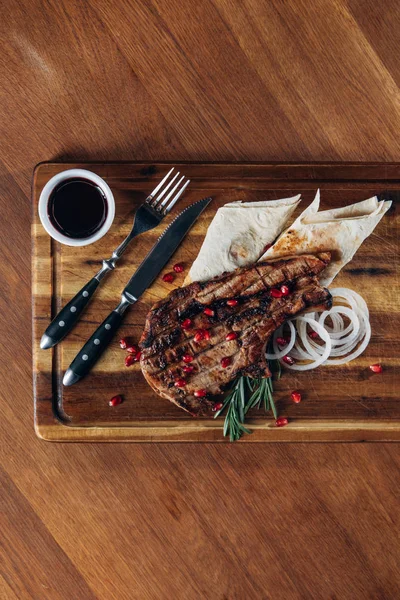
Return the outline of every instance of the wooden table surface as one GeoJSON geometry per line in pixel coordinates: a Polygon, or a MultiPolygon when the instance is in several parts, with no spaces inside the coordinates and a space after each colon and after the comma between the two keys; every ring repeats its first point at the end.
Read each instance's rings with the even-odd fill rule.
{"type": "Polygon", "coordinates": [[[399,43],[400,9],[397,0],[315,0],[270,1],[258,0],[151,0],[4,0],[0,25],[0,180],[2,217],[0,221],[0,334],[2,358],[0,373],[1,538],[2,546],[0,597],[8,600],[211,599],[231,600],[272,599],[396,599],[400,597],[399,538],[399,445],[388,444],[150,445],[49,444],[35,438],[32,419],[30,277],[30,185],[33,165],[42,160],[308,160],[400,161],[399,43]]]}

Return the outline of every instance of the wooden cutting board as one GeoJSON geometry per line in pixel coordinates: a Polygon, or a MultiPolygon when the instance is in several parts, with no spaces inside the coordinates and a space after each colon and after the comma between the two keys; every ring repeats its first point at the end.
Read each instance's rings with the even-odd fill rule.
{"type": "Polygon", "coordinates": [[[129,337],[134,343],[139,339],[147,312],[153,303],[183,282],[184,274],[176,277],[174,284],[164,283],[160,277],[179,261],[189,267],[199,250],[206,231],[218,207],[230,201],[275,199],[302,193],[301,211],[313,199],[317,188],[321,188],[321,207],[325,209],[341,206],[387,191],[394,203],[375,231],[336,279],[333,285],[352,288],[364,297],[369,307],[372,330],[371,342],[364,354],[350,364],[339,367],[320,367],[315,371],[300,373],[284,371],[281,380],[275,383],[275,399],[279,413],[290,418],[289,426],[276,428],[273,419],[261,410],[253,413],[248,424],[254,433],[244,437],[240,443],[260,441],[362,441],[400,440],[400,369],[399,232],[400,164],[200,164],[186,163],[175,166],[192,180],[185,196],[167,220],[156,229],[135,239],[115,271],[109,275],[73,332],[54,350],[41,350],[39,344],[43,332],[58,310],[96,273],[103,258],[107,258],[130,230],[136,209],[168,169],[170,164],[116,163],[42,163],[35,169],[33,183],[33,359],[36,433],[43,439],[57,441],[219,441],[227,441],[222,435],[222,419],[194,419],[166,400],[157,396],[145,382],[138,365],[126,368],[124,364],[125,352],[119,348],[118,338],[129,337]],[[63,246],[51,240],[41,225],[37,213],[39,195],[46,182],[59,171],[74,167],[92,170],[106,180],[115,195],[116,217],[110,232],[96,244],[81,248],[63,246]],[[163,273],[133,308],[128,311],[120,333],[87,378],[69,388],[62,387],[62,375],[87,338],[119,301],[121,290],[159,235],[176,214],[187,205],[211,194],[213,201],[188,235],[163,273]],[[122,394],[125,402],[111,409],[107,401],[116,394],[122,394]],[[290,392],[295,389],[302,391],[303,401],[299,404],[291,403],[290,392]],[[380,362],[385,370],[381,375],[373,374],[367,366],[380,362]]]}

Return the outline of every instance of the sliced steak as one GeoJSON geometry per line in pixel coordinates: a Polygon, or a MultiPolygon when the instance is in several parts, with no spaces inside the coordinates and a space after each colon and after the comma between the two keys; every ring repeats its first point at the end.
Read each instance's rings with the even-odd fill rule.
{"type": "Polygon", "coordinates": [[[258,263],[248,268],[243,268],[202,283],[196,282],[173,291],[163,300],[154,305],[148,315],[140,344],[142,350],[141,361],[142,372],[150,385],[156,392],[192,414],[208,414],[214,404],[212,396],[222,393],[231,380],[241,374],[256,378],[270,376],[265,356],[265,348],[273,332],[286,320],[308,310],[329,309],[332,301],[328,290],[320,286],[317,277],[330,261],[330,253],[322,253],[317,255],[303,255],[271,262],[258,263]],[[287,296],[276,298],[271,295],[271,288],[279,288],[284,284],[291,290],[287,296]],[[193,369],[189,374],[184,371],[185,363],[182,359],[186,354],[193,358],[189,364],[193,369]],[[230,364],[223,369],[220,362],[224,358],[230,358],[230,364]],[[200,390],[205,390],[208,394],[201,398],[194,394],[200,390]],[[178,388],[175,383],[183,378],[185,385],[178,388]],[[204,313],[207,307],[215,313],[209,316],[204,313]],[[235,339],[226,339],[229,333],[236,333],[235,339]],[[234,306],[228,304],[227,300],[235,300],[234,306]]]}

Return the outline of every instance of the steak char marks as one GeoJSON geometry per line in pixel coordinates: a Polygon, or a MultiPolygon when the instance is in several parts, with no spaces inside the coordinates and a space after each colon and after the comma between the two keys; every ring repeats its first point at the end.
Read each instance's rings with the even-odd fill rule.
{"type": "Polygon", "coordinates": [[[322,253],[317,255],[303,255],[271,262],[263,262],[222,275],[207,282],[196,282],[173,291],[163,300],[154,305],[147,317],[144,331],[140,343],[142,353],[140,362],[143,374],[150,385],[157,393],[194,415],[209,414],[214,404],[212,397],[223,392],[231,381],[240,374],[255,378],[268,377],[270,373],[265,356],[266,345],[272,334],[284,321],[308,310],[330,309],[332,301],[329,291],[319,285],[318,276],[329,263],[330,253],[322,253]],[[286,296],[276,298],[271,295],[271,288],[279,289],[285,284],[291,292],[286,296]],[[221,365],[222,358],[230,358],[230,363],[225,369],[221,365]],[[204,308],[209,308],[215,313],[212,317],[204,313],[204,308]],[[235,339],[227,340],[227,335],[233,331],[236,335],[235,339]],[[183,378],[185,385],[178,388],[175,383],[183,378]],[[227,300],[237,300],[236,306],[228,306],[227,300]],[[182,360],[188,354],[193,360],[187,363],[182,360]],[[186,365],[193,367],[190,373],[184,371],[186,365]],[[200,390],[208,393],[203,397],[197,397],[196,392],[201,396],[200,390]],[[200,331],[197,342],[194,337],[200,331]]]}

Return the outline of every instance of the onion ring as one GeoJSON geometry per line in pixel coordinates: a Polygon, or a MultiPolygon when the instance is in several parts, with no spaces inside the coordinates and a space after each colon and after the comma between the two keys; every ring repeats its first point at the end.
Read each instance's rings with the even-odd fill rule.
{"type": "Polygon", "coordinates": [[[296,338],[296,331],[294,326],[291,321],[287,321],[290,329],[290,340],[283,350],[280,350],[276,341],[277,337],[281,337],[283,332],[283,325],[274,333],[273,338],[273,348],[274,352],[265,354],[266,358],[270,360],[280,359],[291,351],[294,345],[296,338]]]}
{"type": "Polygon", "coordinates": [[[334,288],[330,290],[334,301],[340,299],[329,311],[325,311],[319,314],[315,312],[287,321],[290,331],[290,339],[287,345],[281,350],[276,341],[283,333],[283,325],[274,333],[272,339],[274,353],[266,353],[266,358],[270,360],[279,359],[288,369],[300,371],[310,370],[322,364],[331,365],[342,365],[358,357],[366,349],[371,337],[371,327],[369,321],[369,312],[366,302],[358,293],[346,288],[334,288]],[[280,359],[289,354],[294,360],[309,361],[304,364],[289,365],[280,359]],[[324,342],[323,346],[307,333],[307,327],[311,327],[324,342]],[[325,324],[329,316],[332,326],[325,324]],[[346,326],[343,316],[347,317],[349,322],[346,326]]]}
{"type": "Polygon", "coordinates": [[[299,365],[300,364],[288,365],[284,363],[286,367],[292,370],[303,371],[310,370],[316,367],[325,362],[328,358],[330,354],[332,345],[330,337],[328,333],[322,326],[319,322],[314,319],[308,318],[304,316],[302,317],[297,317],[297,321],[306,326],[308,324],[315,330],[326,343],[325,351],[316,359],[307,364],[299,365]]]}

